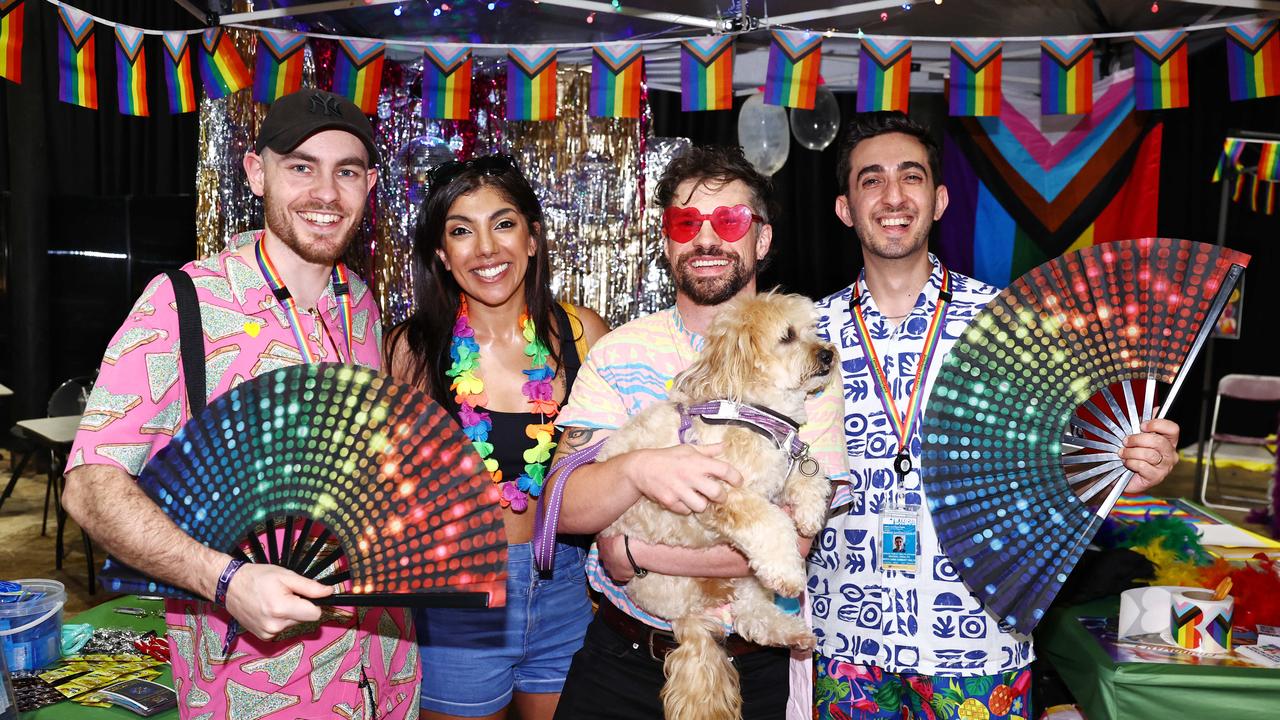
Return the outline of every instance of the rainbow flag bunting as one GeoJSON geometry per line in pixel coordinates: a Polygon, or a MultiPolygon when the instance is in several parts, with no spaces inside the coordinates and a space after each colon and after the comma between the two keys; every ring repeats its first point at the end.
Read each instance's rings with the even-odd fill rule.
{"type": "Polygon", "coordinates": [[[1134,87],[1137,110],[1151,110],[1187,107],[1189,102],[1187,63],[1187,32],[1180,30],[1166,30],[1136,34],[1134,59],[1135,79],[1134,87]]]}
{"type": "Polygon", "coordinates": [[[172,114],[191,112],[196,109],[196,102],[189,49],[190,35],[184,32],[164,32],[162,36],[165,53],[165,77],[168,90],[169,108],[172,114]]]}
{"type": "Polygon", "coordinates": [[[121,113],[136,116],[148,116],[145,48],[143,43],[144,33],[139,29],[118,24],[115,28],[116,46],[117,86],[118,107],[121,113]]]}
{"type": "Polygon", "coordinates": [[[912,47],[909,39],[864,36],[859,54],[859,72],[856,107],[857,112],[894,111],[907,112],[909,97],[912,47]]]}
{"type": "Polygon", "coordinates": [[[952,40],[950,53],[949,112],[950,116],[972,116],[979,117],[1000,115],[1001,106],[1002,40],[974,38],[952,40]]]}
{"type": "Polygon", "coordinates": [[[219,99],[250,86],[251,77],[249,71],[238,52],[231,37],[221,28],[211,28],[203,31],[201,39],[203,50],[201,57],[201,73],[206,94],[211,99],[219,99]]]}
{"type": "Polygon", "coordinates": [[[0,0],[0,77],[21,84],[21,62],[24,28],[24,0],[0,0]]]}
{"type": "Polygon", "coordinates": [[[1263,180],[1270,182],[1280,182],[1280,142],[1266,142],[1262,144],[1255,175],[1263,180]]]}
{"type": "Polygon", "coordinates": [[[640,117],[640,96],[644,57],[640,44],[615,44],[598,46],[594,49],[589,91],[589,114],[594,117],[635,118],[640,117]]]}
{"type": "Polygon", "coordinates": [[[1230,94],[1233,101],[1259,98],[1280,95],[1280,23],[1275,19],[1240,22],[1226,26],[1230,94]]]}
{"type": "Polygon", "coordinates": [[[254,74],[253,95],[256,102],[271,103],[278,98],[299,90],[301,86],[303,65],[306,43],[306,36],[285,31],[259,30],[254,74]]]}
{"type": "Polygon", "coordinates": [[[58,47],[59,69],[59,97],[61,101],[92,109],[98,108],[94,31],[95,24],[91,15],[65,5],[59,5],[59,30],[58,47]]]}
{"type": "Polygon", "coordinates": [[[470,48],[441,45],[426,47],[424,53],[422,88],[422,113],[424,118],[434,118],[454,120],[464,120],[470,117],[471,88],[473,64],[470,48]]]}
{"type": "Polygon", "coordinates": [[[337,56],[334,73],[332,91],[350,99],[366,114],[371,115],[375,113],[381,88],[382,72],[386,46],[384,42],[344,38],[339,40],[340,51],[337,56]]]}
{"type": "Polygon", "coordinates": [[[1276,203],[1277,187],[1280,183],[1264,181],[1254,176],[1251,194],[1251,209],[1255,212],[1264,212],[1268,215],[1274,214],[1276,203]]]}
{"type": "Polygon", "coordinates": [[[681,56],[681,99],[683,111],[726,110],[733,108],[733,77],[734,49],[733,36],[725,35],[692,39],[682,43],[681,56]]]}
{"type": "Polygon", "coordinates": [[[1087,114],[1093,107],[1093,39],[1087,36],[1044,38],[1041,43],[1041,115],[1072,114],[1087,114]]]}
{"type": "Polygon", "coordinates": [[[822,35],[803,31],[771,31],[772,39],[766,76],[764,103],[813,110],[818,83],[821,60],[822,35]]]}
{"type": "Polygon", "coordinates": [[[1229,137],[1224,140],[1223,152],[1216,167],[1211,181],[1217,183],[1221,180],[1222,174],[1229,162],[1237,172],[1241,169],[1240,158],[1247,143],[1242,139],[1229,137]]]}
{"type": "Polygon", "coordinates": [[[551,120],[556,118],[557,86],[557,51],[553,48],[539,46],[535,47],[513,47],[508,50],[508,81],[507,120],[551,120]]]}

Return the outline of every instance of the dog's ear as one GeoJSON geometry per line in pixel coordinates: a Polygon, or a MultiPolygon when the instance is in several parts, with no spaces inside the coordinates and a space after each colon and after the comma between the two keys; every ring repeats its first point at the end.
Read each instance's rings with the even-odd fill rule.
{"type": "Polygon", "coordinates": [[[754,325],[749,302],[725,308],[714,322],[706,338],[706,343],[698,360],[676,378],[676,385],[689,397],[739,400],[738,396],[759,374],[758,361],[764,351],[760,346],[758,334],[752,332],[754,325]]]}

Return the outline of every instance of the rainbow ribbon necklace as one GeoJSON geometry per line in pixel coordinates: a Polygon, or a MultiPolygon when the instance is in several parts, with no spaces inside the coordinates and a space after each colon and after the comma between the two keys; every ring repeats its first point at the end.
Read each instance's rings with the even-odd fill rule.
{"type": "MultiPolygon", "coordinates": [[[[296,302],[285,285],[281,276],[268,256],[261,235],[255,245],[255,256],[259,266],[274,296],[284,306],[292,332],[306,363],[315,364],[317,360],[302,330],[301,318],[296,302]]],[[[349,287],[349,277],[347,267],[340,262],[335,264],[332,270],[331,280],[335,296],[338,300],[338,308],[345,337],[348,355],[348,361],[354,363],[353,342],[353,318],[349,287]]]]}
{"type": "Polygon", "coordinates": [[[526,342],[524,354],[530,357],[531,368],[522,372],[528,377],[521,389],[530,406],[530,412],[541,416],[541,423],[530,423],[526,428],[526,435],[535,443],[522,454],[525,464],[522,474],[514,481],[504,481],[497,459],[492,457],[494,446],[488,441],[492,423],[489,413],[477,409],[487,404],[483,380],[477,374],[479,367],[479,347],[469,320],[467,299],[462,296],[450,346],[451,367],[446,371],[446,376],[454,378],[449,389],[454,392],[464,433],[471,441],[493,479],[501,487],[500,504],[518,513],[526,511],[530,499],[541,496],[545,480],[546,465],[556,444],[552,441],[553,425],[546,420],[558,414],[559,404],[555,401],[552,383],[555,373],[548,363],[549,351],[536,335],[534,323],[526,311],[520,316],[522,334],[526,342]]]}
{"type": "Polygon", "coordinates": [[[945,324],[946,309],[951,298],[949,272],[945,267],[940,265],[942,273],[942,283],[931,321],[925,336],[925,342],[917,363],[917,370],[905,414],[900,414],[885,372],[876,352],[862,311],[860,287],[861,281],[855,284],[853,297],[850,303],[850,310],[858,337],[863,347],[876,384],[879,397],[898,441],[899,452],[894,459],[893,467],[900,480],[914,469],[908,446],[919,419],[919,407],[924,395],[923,386],[945,324]]]}

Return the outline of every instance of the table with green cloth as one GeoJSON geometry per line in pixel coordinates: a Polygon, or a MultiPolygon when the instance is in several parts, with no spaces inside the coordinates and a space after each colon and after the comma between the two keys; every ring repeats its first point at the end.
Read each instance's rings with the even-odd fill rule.
{"type": "MultiPolygon", "coordinates": [[[[64,618],[64,624],[89,624],[95,627],[126,628],[145,632],[151,630],[162,636],[166,633],[163,612],[163,601],[141,600],[137,596],[129,595],[110,600],[70,618],[64,618]],[[114,612],[115,607],[138,607],[153,612],[146,617],[139,617],[114,612]]],[[[35,711],[21,714],[22,720],[78,720],[136,719],[142,717],[122,707],[99,708],[82,706],[70,701],[64,701],[35,711]]],[[[154,682],[173,688],[172,666],[165,664],[160,667],[162,673],[154,682]]],[[[173,720],[180,717],[175,709],[151,716],[158,719],[173,720]]]]}
{"type": "Polygon", "coordinates": [[[1036,651],[1039,656],[1050,661],[1064,681],[1089,720],[1129,720],[1181,718],[1217,718],[1235,720],[1274,720],[1280,716],[1280,668],[1265,668],[1137,662],[1115,662],[1089,631],[1078,621],[1079,617],[1117,617],[1120,599],[1114,596],[1080,605],[1051,611],[1036,631],[1036,651]]]}

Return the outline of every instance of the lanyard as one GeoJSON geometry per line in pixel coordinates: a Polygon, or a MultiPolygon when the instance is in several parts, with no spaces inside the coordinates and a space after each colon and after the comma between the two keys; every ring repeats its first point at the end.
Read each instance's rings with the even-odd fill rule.
{"type": "Polygon", "coordinates": [[[900,414],[885,372],[876,352],[861,308],[859,283],[855,283],[854,295],[850,304],[850,311],[859,339],[862,344],[875,381],[879,397],[897,437],[899,451],[894,460],[894,469],[901,480],[912,470],[913,466],[909,451],[909,441],[915,431],[920,403],[924,395],[923,386],[945,324],[946,311],[951,297],[948,269],[940,265],[942,272],[942,281],[938,299],[918,362],[914,383],[905,414],[900,414]]]}
{"type": "MultiPolygon", "coordinates": [[[[300,314],[295,300],[286,288],[280,275],[266,252],[263,242],[260,238],[255,245],[255,255],[260,268],[278,302],[284,305],[291,328],[305,361],[309,364],[316,364],[316,359],[302,331],[300,314]]],[[[334,265],[331,278],[345,335],[349,361],[355,363],[352,343],[354,335],[347,267],[339,262],[334,265]]]]}

